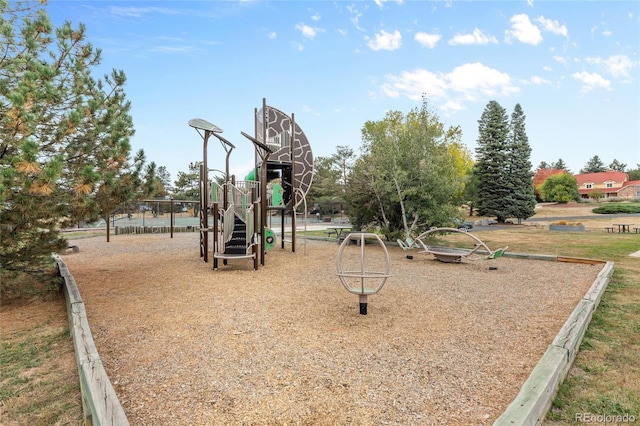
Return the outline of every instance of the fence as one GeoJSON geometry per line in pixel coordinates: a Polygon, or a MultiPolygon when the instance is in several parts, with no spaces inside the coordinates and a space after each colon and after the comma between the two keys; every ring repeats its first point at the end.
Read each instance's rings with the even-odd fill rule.
{"type": "MultiPolygon", "coordinates": [[[[132,225],[130,226],[115,226],[115,235],[138,234],[148,234],[171,233],[171,226],[140,226],[132,225]]],[[[173,226],[173,233],[182,232],[195,232],[199,231],[198,225],[187,225],[185,226],[173,226]]]]}

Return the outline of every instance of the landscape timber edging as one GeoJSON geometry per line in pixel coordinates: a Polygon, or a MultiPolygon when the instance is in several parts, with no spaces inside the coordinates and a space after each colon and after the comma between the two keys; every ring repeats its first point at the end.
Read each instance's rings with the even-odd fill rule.
{"type": "Polygon", "coordinates": [[[59,274],[64,281],[63,289],[69,320],[69,328],[74,344],[74,349],[79,376],[84,424],[100,425],[129,426],[128,420],[99,357],[90,329],[86,314],[85,308],[74,278],[69,271],[66,265],[59,255],[53,255],[59,274]]]}
{"type": "MultiPolygon", "coordinates": [[[[565,378],[578,350],[593,313],[599,304],[613,273],[614,263],[599,260],[518,253],[505,253],[504,257],[539,260],[597,264],[605,264],[594,281],[534,368],[514,400],[494,423],[494,426],[513,425],[538,425],[543,422],[560,385],[565,378]]],[[[64,291],[80,379],[84,417],[95,425],[129,425],[127,418],[100,360],[92,338],[83,303],[75,282],[66,265],[58,255],[53,255],[60,275],[65,280],[64,291]]]]}
{"type": "MultiPolygon", "coordinates": [[[[611,278],[614,268],[614,262],[594,261],[589,263],[604,263],[603,267],[594,281],[565,323],[545,353],[532,371],[514,400],[500,417],[494,422],[494,426],[517,425],[538,425],[543,422],[561,383],[565,378],[572,364],[594,312],[598,305],[611,278]]],[[[560,261],[587,263],[588,259],[556,258],[560,261]]]]}

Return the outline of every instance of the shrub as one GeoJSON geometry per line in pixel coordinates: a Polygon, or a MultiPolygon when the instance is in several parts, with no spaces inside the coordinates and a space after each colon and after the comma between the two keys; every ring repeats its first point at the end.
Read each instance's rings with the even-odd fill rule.
{"type": "Polygon", "coordinates": [[[618,203],[614,204],[608,204],[597,207],[592,210],[593,213],[602,214],[623,214],[640,213],[640,205],[636,204],[618,203]]]}
{"type": "Polygon", "coordinates": [[[561,220],[559,221],[551,223],[554,225],[562,225],[575,226],[579,226],[583,224],[579,222],[568,222],[564,220],[561,220]]]}

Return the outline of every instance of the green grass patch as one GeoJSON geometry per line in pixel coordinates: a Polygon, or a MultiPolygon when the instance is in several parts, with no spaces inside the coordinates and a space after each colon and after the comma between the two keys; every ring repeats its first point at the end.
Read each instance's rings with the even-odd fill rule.
{"type": "MultiPolygon", "coordinates": [[[[46,320],[12,332],[4,330],[0,338],[0,404],[2,408],[3,424],[51,425],[56,424],[81,424],[81,414],[80,391],[73,351],[73,343],[66,323],[64,318],[57,321],[46,320]]],[[[47,307],[53,302],[43,303],[47,307]]],[[[56,303],[65,303],[63,299],[56,303]]]]}
{"type": "Polygon", "coordinates": [[[567,424],[576,424],[576,413],[590,413],[608,415],[628,415],[640,418],[640,344],[637,336],[640,329],[640,280],[633,271],[616,269],[599,307],[595,311],[579,352],[566,380],[560,387],[547,416],[547,420],[567,424]]]}

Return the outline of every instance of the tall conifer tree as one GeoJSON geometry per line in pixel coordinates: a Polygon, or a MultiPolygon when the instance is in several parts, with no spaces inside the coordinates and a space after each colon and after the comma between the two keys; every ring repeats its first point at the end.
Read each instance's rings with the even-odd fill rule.
{"type": "Polygon", "coordinates": [[[117,204],[135,196],[141,184],[139,176],[145,159],[142,151],[131,160],[129,139],[133,134],[133,125],[124,91],[125,76],[122,71],[115,70],[101,80],[94,79],[90,71],[100,63],[100,51],[86,41],[85,27],[81,24],[75,29],[68,21],[55,30],[45,10],[37,2],[11,3],[0,0],[0,228],[2,239],[0,247],[0,275],[12,271],[39,270],[39,263],[50,261],[50,253],[65,247],[66,243],[60,232],[60,228],[106,215],[117,204]]]}
{"type": "Polygon", "coordinates": [[[513,203],[513,183],[510,178],[509,155],[508,145],[509,125],[507,113],[497,101],[490,101],[485,108],[479,121],[479,127],[478,144],[476,148],[476,162],[473,169],[477,179],[477,199],[476,206],[479,216],[496,216],[496,220],[500,223],[504,223],[511,211],[509,206],[513,203]]]}
{"type": "Polygon", "coordinates": [[[513,204],[511,205],[509,210],[510,216],[517,218],[519,220],[528,218],[534,215],[536,202],[533,181],[532,165],[530,161],[531,150],[525,128],[525,116],[520,104],[517,103],[511,116],[511,123],[509,143],[508,147],[510,162],[509,167],[510,171],[509,175],[509,179],[513,188],[512,199],[513,204]]]}

